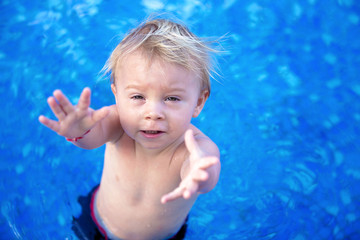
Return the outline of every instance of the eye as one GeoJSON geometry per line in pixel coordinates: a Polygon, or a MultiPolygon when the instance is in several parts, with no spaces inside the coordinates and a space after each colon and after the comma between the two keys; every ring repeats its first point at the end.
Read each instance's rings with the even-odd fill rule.
{"type": "Polygon", "coordinates": [[[164,100],[167,101],[180,101],[180,99],[176,97],[171,96],[169,97],[168,97],[164,100]]]}
{"type": "Polygon", "coordinates": [[[131,99],[136,100],[144,100],[144,97],[140,95],[134,95],[136,96],[132,96],[131,99]]]}

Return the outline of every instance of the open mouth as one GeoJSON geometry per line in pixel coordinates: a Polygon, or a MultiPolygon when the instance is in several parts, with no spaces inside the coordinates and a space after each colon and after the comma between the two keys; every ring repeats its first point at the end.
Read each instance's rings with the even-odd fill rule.
{"type": "Polygon", "coordinates": [[[164,132],[162,131],[156,131],[152,130],[148,130],[146,131],[142,131],[143,133],[148,134],[159,134],[164,132]]]}
{"type": "Polygon", "coordinates": [[[164,133],[163,131],[151,130],[142,130],[142,132],[141,130],[142,134],[144,137],[152,139],[155,138],[162,136],[163,132],[164,133]]]}

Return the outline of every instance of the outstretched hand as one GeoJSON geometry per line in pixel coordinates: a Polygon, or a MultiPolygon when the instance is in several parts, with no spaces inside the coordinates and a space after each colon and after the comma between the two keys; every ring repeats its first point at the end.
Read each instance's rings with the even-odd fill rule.
{"type": "Polygon", "coordinates": [[[172,201],[179,198],[189,199],[195,194],[202,191],[200,190],[201,184],[205,183],[209,178],[209,174],[206,170],[219,162],[219,158],[215,156],[208,156],[204,157],[204,153],[203,152],[194,138],[192,130],[187,130],[185,134],[185,144],[190,154],[189,159],[190,164],[189,171],[186,177],[181,181],[180,185],[176,189],[169,193],[165,195],[161,198],[161,202],[164,204],[167,202],[172,201]]]}
{"type": "Polygon", "coordinates": [[[48,98],[47,102],[58,121],[52,120],[44,116],[43,115],[39,116],[39,121],[44,125],[57,133],[62,136],[69,138],[73,138],[81,136],[87,131],[93,127],[96,123],[100,121],[108,115],[109,111],[107,107],[104,107],[98,110],[94,110],[90,109],[90,100],[91,92],[89,88],[84,88],[80,96],[79,102],[76,106],[72,105],[66,96],[59,90],[55,90],[52,96],[48,98]]]}

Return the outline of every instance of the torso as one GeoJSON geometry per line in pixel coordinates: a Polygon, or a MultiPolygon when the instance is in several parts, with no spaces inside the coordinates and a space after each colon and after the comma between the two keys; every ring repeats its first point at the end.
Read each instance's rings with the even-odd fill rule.
{"type": "Polygon", "coordinates": [[[179,144],[173,152],[169,152],[151,159],[142,158],[135,153],[135,144],[133,140],[125,134],[115,143],[108,143],[106,147],[104,165],[100,188],[98,192],[96,205],[100,215],[106,226],[112,233],[122,239],[166,239],[176,234],[183,224],[190,210],[196,199],[196,196],[188,200],[180,199],[164,204],[160,202],[161,197],[175,189],[181,183],[180,170],[187,153],[186,147],[183,143],[179,144]]]}

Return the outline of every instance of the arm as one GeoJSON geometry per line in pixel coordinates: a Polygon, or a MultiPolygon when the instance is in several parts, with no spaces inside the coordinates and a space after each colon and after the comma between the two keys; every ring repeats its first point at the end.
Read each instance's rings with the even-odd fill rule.
{"type": "MultiPolygon", "coordinates": [[[[196,178],[195,175],[199,176],[199,184],[197,192],[202,193],[206,193],[212,190],[216,185],[218,181],[220,173],[221,166],[220,161],[220,154],[218,148],[215,143],[211,141],[208,137],[204,136],[194,136],[187,131],[186,138],[186,145],[190,152],[190,156],[184,162],[181,169],[181,179],[184,180],[191,174],[196,178]]],[[[192,191],[191,195],[194,193],[192,191]]]]}
{"type": "Polygon", "coordinates": [[[115,106],[104,107],[98,110],[94,110],[90,108],[90,97],[91,93],[89,88],[85,88],[81,95],[78,103],[76,106],[72,105],[65,95],[59,90],[54,91],[54,96],[48,98],[48,103],[52,111],[59,121],[52,120],[44,116],[39,116],[39,121],[44,125],[62,136],[69,138],[75,138],[83,136],[83,138],[73,143],[81,148],[92,149],[100,146],[109,141],[115,141],[122,135],[123,131],[120,124],[118,114],[115,106]],[[92,130],[88,134],[84,135],[88,130],[92,130]]]}
{"type": "Polygon", "coordinates": [[[213,189],[218,182],[221,166],[219,158],[221,157],[217,147],[210,139],[205,136],[194,136],[192,130],[188,130],[185,134],[185,143],[189,153],[189,157],[184,162],[181,169],[181,178],[182,180],[178,188],[162,197],[161,202],[165,203],[182,197],[188,199],[198,193],[206,193],[213,189]]]}

